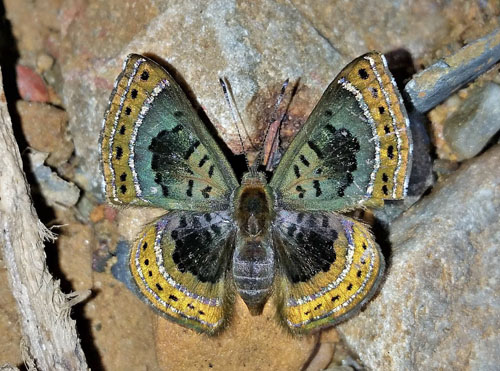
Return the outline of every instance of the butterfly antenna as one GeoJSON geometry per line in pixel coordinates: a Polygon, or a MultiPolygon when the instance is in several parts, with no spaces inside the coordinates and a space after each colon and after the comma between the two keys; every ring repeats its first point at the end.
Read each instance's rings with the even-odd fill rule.
{"type": "Polygon", "coordinates": [[[223,90],[223,93],[227,103],[230,109],[231,114],[236,128],[240,143],[242,151],[244,155],[246,164],[249,171],[252,171],[252,168],[250,167],[247,154],[240,131],[237,118],[236,117],[235,108],[235,104],[232,104],[231,101],[230,94],[227,85],[223,79],[219,77],[219,82],[223,90]]]}
{"type": "MultiPolygon", "coordinates": [[[[266,128],[264,139],[258,153],[255,161],[252,167],[254,168],[253,171],[256,172],[261,163],[263,159],[264,151],[264,145],[266,142],[268,134],[269,136],[269,131],[272,123],[276,120],[275,117],[278,110],[283,100],[285,93],[287,87],[290,79],[286,79],[282,86],[281,91],[276,102],[272,113],[271,118],[266,128]]],[[[281,117],[280,121],[283,119],[281,117]]]]}

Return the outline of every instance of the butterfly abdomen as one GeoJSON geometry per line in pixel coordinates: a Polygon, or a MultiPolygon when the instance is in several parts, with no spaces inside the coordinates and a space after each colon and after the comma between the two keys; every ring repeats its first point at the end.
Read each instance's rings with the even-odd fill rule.
{"type": "Polygon", "coordinates": [[[272,193],[265,181],[265,176],[261,173],[253,174],[247,172],[242,181],[242,185],[235,191],[234,200],[234,218],[238,226],[237,241],[234,254],[232,271],[235,285],[239,294],[245,302],[251,313],[255,315],[260,313],[270,294],[274,278],[275,266],[274,251],[272,247],[269,230],[273,216],[273,208],[272,193]]]}
{"type": "Polygon", "coordinates": [[[246,241],[243,237],[241,246],[237,246],[233,258],[233,267],[232,271],[235,285],[239,294],[246,304],[252,314],[255,315],[260,314],[265,303],[271,292],[271,288],[273,283],[275,267],[274,264],[274,253],[268,239],[262,240],[259,238],[252,238],[246,241]]]}

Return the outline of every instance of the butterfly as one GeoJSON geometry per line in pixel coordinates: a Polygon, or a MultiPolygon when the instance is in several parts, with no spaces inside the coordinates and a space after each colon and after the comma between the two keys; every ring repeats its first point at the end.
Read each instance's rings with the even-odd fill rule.
{"type": "Polygon", "coordinates": [[[210,335],[217,334],[229,324],[236,294],[241,297],[252,314],[259,315],[268,300],[274,300],[279,320],[290,332],[298,334],[333,325],[353,315],[375,294],[384,270],[384,258],[367,225],[342,213],[356,208],[381,206],[385,200],[402,200],[407,190],[412,148],[408,118],[400,96],[383,55],[373,51],[356,59],[346,66],[329,86],[309,117],[284,154],[269,182],[254,163],[239,182],[223,152],[209,133],[184,93],[168,72],[155,62],[141,55],[129,54],[115,84],[103,123],[100,144],[105,193],[112,204],[163,208],[169,212],[142,230],[130,252],[129,267],[139,296],[163,316],[182,325],[210,335]]]}

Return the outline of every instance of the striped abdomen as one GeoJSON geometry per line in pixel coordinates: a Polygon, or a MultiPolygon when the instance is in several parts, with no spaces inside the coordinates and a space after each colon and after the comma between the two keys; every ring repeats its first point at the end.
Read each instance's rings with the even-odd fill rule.
{"type": "Polygon", "coordinates": [[[233,257],[233,266],[232,271],[235,284],[238,292],[253,315],[260,314],[265,303],[271,292],[274,276],[274,253],[269,241],[252,238],[243,241],[241,245],[236,247],[233,257]]]}

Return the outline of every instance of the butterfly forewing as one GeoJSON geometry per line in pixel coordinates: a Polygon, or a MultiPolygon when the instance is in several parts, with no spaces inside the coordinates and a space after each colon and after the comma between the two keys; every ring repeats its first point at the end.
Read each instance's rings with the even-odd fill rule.
{"type": "Polygon", "coordinates": [[[143,299],[160,313],[170,319],[202,332],[215,333],[222,329],[227,322],[231,305],[231,290],[228,286],[227,274],[233,246],[233,225],[228,212],[198,213],[173,212],[146,228],[140,235],[137,243],[130,256],[130,266],[132,274],[143,299]]]}
{"type": "Polygon", "coordinates": [[[386,65],[383,56],[377,53],[368,53],[350,63],[329,86],[302,129],[293,141],[283,157],[270,184],[279,194],[282,204],[298,210],[320,210],[331,211],[355,208],[359,203],[378,205],[383,200],[402,198],[406,192],[411,144],[407,115],[396,87],[386,65]]]}
{"type": "Polygon", "coordinates": [[[101,145],[102,161],[108,198],[114,203],[149,205],[170,209],[199,210],[224,209],[228,207],[229,196],[234,188],[238,185],[232,169],[219,148],[208,132],[183,92],[170,75],[160,66],[148,58],[137,55],[130,55],[125,62],[123,71],[118,78],[110,100],[109,108],[105,116],[101,145]]]}
{"type": "Polygon", "coordinates": [[[280,260],[281,278],[277,285],[277,304],[280,317],[289,330],[296,333],[306,333],[317,328],[333,325],[357,312],[371,297],[376,289],[384,269],[384,259],[366,226],[359,222],[336,214],[319,212],[311,213],[280,210],[274,223],[273,240],[280,260]]]}

